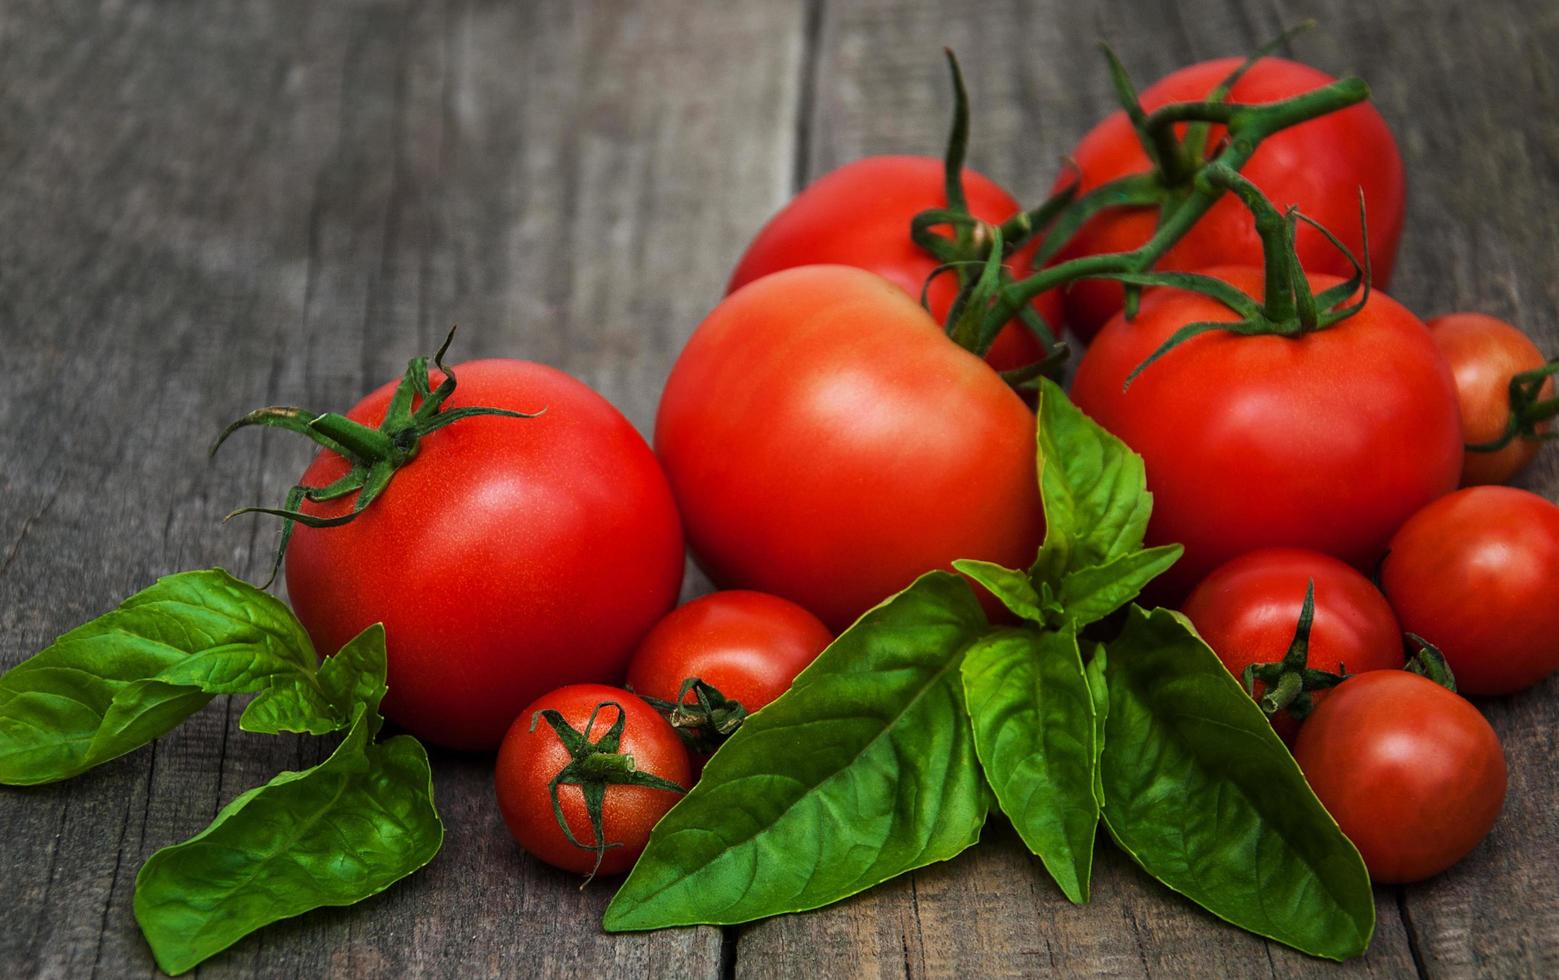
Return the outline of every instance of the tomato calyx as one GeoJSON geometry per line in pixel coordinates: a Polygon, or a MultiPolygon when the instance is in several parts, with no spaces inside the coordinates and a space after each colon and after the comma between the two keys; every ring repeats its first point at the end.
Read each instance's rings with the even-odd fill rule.
{"type": "Polygon", "coordinates": [[[627,715],[616,701],[602,701],[593,709],[582,731],[573,728],[558,710],[547,708],[533,712],[529,730],[534,732],[539,721],[545,720],[571,756],[571,761],[556,773],[548,784],[548,793],[556,821],[570,844],[595,853],[595,864],[584,883],[592,880],[607,850],[623,845],[605,841],[604,804],[608,787],[614,785],[640,786],[684,794],[688,788],[649,772],[638,770],[632,755],[619,751],[627,715]],[[573,831],[563,811],[559,789],[566,784],[580,788],[595,839],[591,844],[580,841],[573,831]],[[608,707],[617,711],[616,721],[594,743],[590,739],[600,712],[608,707]]]}
{"type": "Polygon", "coordinates": [[[1241,682],[1269,719],[1285,710],[1296,720],[1303,720],[1315,707],[1309,692],[1334,687],[1348,678],[1345,666],[1338,674],[1308,667],[1309,641],[1314,615],[1314,579],[1308,581],[1305,597],[1292,641],[1283,658],[1279,661],[1249,664],[1242,673],[1241,682]],[[1266,689],[1258,699],[1255,694],[1255,681],[1261,681],[1266,689]]]}
{"type": "Polygon", "coordinates": [[[325,486],[293,485],[281,508],[250,506],[234,510],[225,517],[223,523],[245,513],[267,514],[284,519],[270,573],[262,588],[267,588],[274,582],[296,524],[316,528],[337,527],[351,522],[384,492],[398,469],[415,459],[422,438],[450,424],[473,416],[492,415],[516,418],[533,418],[541,414],[474,406],[444,410],[443,405],[456,389],[456,375],[442,361],[456,334],[453,326],[432,360],[443,378],[436,388],[431,388],[426,356],[412,359],[390,402],[385,418],[376,430],[335,412],[316,413],[292,406],[272,406],[254,410],[225,427],[208,452],[212,457],[235,431],[250,426],[275,427],[302,434],[325,449],[337,453],[352,464],[349,472],[325,486]],[[309,514],[298,509],[305,500],[318,503],[340,499],[357,494],[350,512],[330,519],[309,514]]]}
{"type": "Polygon", "coordinates": [[[1511,410],[1504,431],[1496,438],[1480,443],[1465,445],[1466,452],[1496,453],[1515,440],[1551,441],[1559,438],[1559,432],[1540,431],[1538,426],[1559,415],[1559,396],[1543,399],[1542,390],[1549,377],[1559,374],[1559,357],[1539,367],[1513,375],[1509,384],[1509,401],[1511,410]]]}
{"type": "Polygon", "coordinates": [[[1416,634],[1410,632],[1405,635],[1418,647],[1417,651],[1404,665],[1404,670],[1418,674],[1453,692],[1458,691],[1452,670],[1442,652],[1433,644],[1416,634]]]}
{"type": "Polygon", "coordinates": [[[716,688],[697,677],[688,677],[681,684],[674,702],[639,694],[641,698],[665,718],[692,753],[703,755],[712,754],[746,719],[748,712],[740,701],[726,697],[716,688]],[[688,694],[694,695],[689,703],[688,694]]]}

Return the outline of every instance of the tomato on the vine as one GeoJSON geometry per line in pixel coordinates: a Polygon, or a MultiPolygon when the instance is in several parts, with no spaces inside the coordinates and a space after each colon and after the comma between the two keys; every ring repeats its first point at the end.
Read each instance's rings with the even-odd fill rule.
{"type": "Polygon", "coordinates": [[[1460,691],[1475,695],[1506,695],[1534,685],[1559,668],[1559,507],[1536,494],[1510,487],[1482,486],[1464,489],[1435,501],[1411,517],[1393,537],[1381,571],[1382,585],[1404,628],[1439,648],[1452,669],[1460,691]]]}
{"type": "MultiPolygon", "coordinates": [[[[1331,230],[1358,256],[1364,253],[1358,218],[1358,196],[1361,188],[1367,210],[1374,283],[1388,284],[1400,237],[1405,209],[1405,175],[1397,144],[1378,109],[1364,102],[1268,136],[1240,171],[1284,209],[1293,205],[1331,230]]],[[[1250,214],[1231,193],[1220,200],[1154,267],[1163,270],[1193,270],[1212,266],[1261,263],[1262,247],[1250,214]]],[[[1124,111],[1116,111],[1084,136],[1071,155],[1080,174],[1079,195],[1118,178],[1149,171],[1152,165],[1124,111]]],[[[1158,217],[1155,208],[1113,208],[1090,219],[1058,254],[1055,261],[1138,248],[1151,237],[1158,217]]],[[[1320,70],[1280,58],[1266,57],[1255,63],[1233,87],[1228,101],[1251,104],[1272,103],[1319,88],[1336,80],[1320,70]]],[[[1140,93],[1141,104],[1148,112],[1170,103],[1204,100],[1243,60],[1236,57],[1203,62],[1175,71],[1140,93]]],[[[1071,283],[1065,298],[1067,324],[1082,340],[1089,341],[1122,306],[1122,286],[1104,279],[1071,283]]],[[[1301,266],[1308,271],[1348,275],[1348,262],[1316,228],[1299,227],[1296,244],[1301,266]]],[[[1212,128],[1209,145],[1221,138],[1222,127],[1212,128]]]]}
{"type": "MultiPolygon", "coordinates": [[[[1432,336],[1450,366],[1456,383],[1466,442],[1470,447],[1498,441],[1505,435],[1512,416],[1510,385],[1514,375],[1543,368],[1547,360],[1528,336],[1512,325],[1485,314],[1464,312],[1443,315],[1427,321],[1432,336]]],[[[1519,432],[1505,446],[1489,451],[1467,451],[1461,479],[1462,485],[1505,483],[1532,462],[1542,443],[1519,432]]],[[[1536,389],[1539,400],[1553,398],[1554,386],[1551,376],[1536,389]]],[[[1531,426],[1534,433],[1545,431],[1546,421],[1531,426]]]]}
{"type": "Polygon", "coordinates": [[[726,698],[739,702],[748,714],[763,707],[787,690],[793,680],[834,638],[826,626],[803,607],[774,595],[733,589],[698,597],[668,614],[644,638],[628,667],[628,685],[635,693],[674,703],[686,679],[697,678],[720,692],[726,698]]]}
{"type": "MultiPolygon", "coordinates": [[[[1451,375],[1421,320],[1378,290],[1360,311],[1328,328],[1292,336],[1205,332],[1164,353],[1126,385],[1128,376],[1182,328],[1198,322],[1231,322],[1237,315],[1207,295],[1166,287],[1147,290],[1137,317],[1128,323],[1120,314],[1105,327],[1080,361],[1072,396],[1080,408],[1143,456],[1154,501],[1148,544],[1182,543],[1185,555],[1161,581],[1166,593],[1181,594],[1215,566],[1243,553],[1269,546],[1301,547],[1330,554],[1363,569],[1372,568],[1395,529],[1421,506],[1455,488],[1463,458],[1461,427],[1451,375]]],[[[1204,271],[1257,298],[1265,278],[1260,268],[1226,267],[1204,271]]],[[[1307,282],[1318,292],[1342,282],[1334,276],[1310,274],[1307,282]]]]}
{"type": "Polygon", "coordinates": [[[577,684],[549,692],[523,710],[502,742],[496,765],[496,791],[501,810],[512,835],[531,854],[553,866],[582,873],[617,874],[628,870],[643,850],[653,826],[693,783],[687,752],[674,730],[652,707],[630,692],[600,684],[577,684]],[[605,785],[600,812],[593,816],[582,784],[595,780],[605,785]],[[559,821],[554,802],[561,810],[566,829],[559,821]]]}
{"type": "MultiPolygon", "coordinates": [[[[1307,635],[1307,667],[1337,675],[1401,667],[1404,659],[1401,630],[1384,596],[1367,578],[1345,563],[1324,554],[1293,548],[1270,548],[1242,555],[1212,571],[1192,592],[1181,609],[1234,676],[1240,678],[1248,666],[1282,661],[1294,640],[1308,588],[1313,584],[1313,619],[1307,635]]],[[[1272,716],[1273,727],[1289,742],[1298,731],[1299,722],[1287,708],[1272,716]]],[[[1328,692],[1324,688],[1307,693],[1309,705],[1320,704],[1328,692]]],[[[1258,678],[1252,693],[1259,699],[1268,687],[1258,678]]]]}
{"type": "Polygon", "coordinates": [[[874,274],[844,266],[807,266],[776,273],[750,283],[722,301],[692,336],[667,380],[656,423],[655,442],[686,524],[690,547],[717,586],[769,592],[799,603],[836,631],[928,570],[947,567],[957,558],[979,558],[1021,568],[1032,562],[1042,536],[1043,521],[1034,468],[1035,417],[1022,400],[985,362],[950,341],[937,323],[897,286],[874,274]]]}
{"type": "MultiPolygon", "coordinates": [[[[467,417],[422,437],[382,494],[349,524],[325,528],[297,527],[286,557],[286,576],[291,603],[320,651],[335,651],[369,624],[385,623],[388,648],[388,689],[383,712],[418,736],[455,749],[494,749],[520,708],[543,692],[571,682],[618,680],[638,640],[676,601],[685,564],[680,523],[669,488],[652,452],[625,417],[586,385],[543,364],[494,359],[454,365],[458,383],[444,410],[482,406],[541,413],[530,419],[467,417]]],[[[308,466],[301,483],[321,488],[345,475],[352,465],[338,452],[324,451],[308,466]]],[[[397,386],[389,383],[360,400],[347,417],[373,427],[383,421],[397,386]]],[[[302,505],[305,514],[338,518],[352,511],[354,497],[302,505]]]]}
{"type": "MultiPolygon", "coordinates": [[[[925,156],[889,155],[869,157],[846,164],[814,181],[768,221],[742,255],[732,275],[728,293],[773,272],[804,265],[841,264],[866,269],[887,279],[918,300],[923,290],[931,315],[942,324],[958,291],[958,276],[946,272],[926,283],[939,261],[910,238],[911,220],[922,211],[946,207],[943,160],[925,156]]],[[[965,167],[964,186],[970,213],[979,220],[999,224],[1021,210],[1016,200],[989,178],[965,167]]],[[[997,371],[1017,368],[1041,359],[1044,350],[1024,324],[1014,321],[1003,327],[985,358],[997,371]]],[[[1035,299],[1035,307],[1056,334],[1061,330],[1061,296],[1053,289],[1035,299]]],[[[1016,251],[1005,264],[1018,279],[1028,274],[1036,241],[1016,251]]]]}
{"type": "Polygon", "coordinates": [[[1313,790],[1360,852],[1374,880],[1387,883],[1413,882],[1435,875],[1459,861],[1489,833],[1502,806],[1508,774],[1498,736],[1475,707],[1453,692],[1420,675],[1395,669],[1362,673],[1336,686],[1300,729],[1294,754],[1313,790]]]}

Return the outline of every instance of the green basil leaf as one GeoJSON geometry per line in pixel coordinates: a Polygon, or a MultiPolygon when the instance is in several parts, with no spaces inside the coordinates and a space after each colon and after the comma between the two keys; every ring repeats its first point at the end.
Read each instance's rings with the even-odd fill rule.
{"type": "Polygon", "coordinates": [[[313,671],[315,655],[304,630],[283,603],[219,569],[172,574],[126,600],[118,608],[61,636],[50,646],[0,677],[0,784],[31,785],[64,779],[124,754],[166,733],[217,694],[261,688],[274,677],[313,671]]]}
{"type": "MultiPolygon", "coordinates": [[[[317,673],[280,677],[249,704],[239,722],[244,731],[271,734],[286,732],[323,734],[349,727],[359,704],[376,710],[386,691],[385,633],[382,624],[373,624],[320,664],[317,673]]],[[[373,734],[377,734],[379,723],[375,721],[373,734]]]]}
{"type": "Polygon", "coordinates": [[[1119,440],[1076,409],[1059,386],[1042,378],[1039,392],[1037,438],[1039,477],[1047,533],[1031,574],[1035,582],[1059,581],[1066,572],[1105,564],[1140,548],[1152,507],[1152,496],[1147,492],[1142,460],[1119,440]]]}
{"type": "Polygon", "coordinates": [[[1175,563],[1183,552],[1183,546],[1175,544],[1126,553],[1104,564],[1070,571],[1064,574],[1061,581],[1060,596],[1063,622],[1072,622],[1080,629],[1104,618],[1135,598],[1147,584],[1175,563]]]}
{"type": "Polygon", "coordinates": [[[710,760],[698,784],[656,825],[649,844],[605,913],[603,927],[612,932],[700,923],[727,924],[826,905],[914,868],[952,857],[977,840],[989,804],[965,711],[958,668],[965,649],[988,629],[984,615],[967,582],[950,572],[932,572],[869,612],[831,644],[782,696],[749,718],[710,760]]]}
{"type": "Polygon", "coordinates": [[[1005,605],[1007,609],[1024,620],[1043,624],[1047,617],[1041,598],[1026,574],[988,561],[968,559],[959,559],[952,563],[954,568],[976,582],[990,592],[1005,605]]]}
{"type": "Polygon", "coordinates": [[[1374,912],[1370,880],[1360,856],[1310,790],[1294,760],[1253,701],[1181,616],[1161,609],[1149,613],[1133,606],[1122,634],[1110,646],[1105,669],[1110,701],[1102,768],[1106,826],[1125,852],[1158,880],[1235,925],[1316,956],[1339,960],[1363,954],[1373,932],[1374,912]]]}
{"type": "Polygon", "coordinates": [[[1037,855],[1070,901],[1086,903],[1100,806],[1095,791],[1097,756],[1093,701],[1073,628],[1058,632],[1012,629],[993,632],[970,645],[962,666],[965,694],[979,757],[1000,805],[1030,850],[1037,855]]]}
{"type": "Polygon", "coordinates": [[[1104,751],[1109,705],[1108,687],[1105,674],[1107,666],[1107,651],[1104,644],[1096,644],[1094,654],[1086,666],[1085,673],[1094,709],[1095,747],[1095,756],[1093,772],[1093,782],[1094,796],[1102,809],[1105,801],[1102,772],[1102,756],[1104,751]]]}
{"type": "Polygon", "coordinates": [[[346,739],[324,763],[305,771],[283,773],[265,785],[242,794],[221,811],[209,827],[187,841],[156,851],[135,879],[134,912],[160,967],[171,975],[186,971],[262,926],[318,907],[349,905],[377,893],[427,864],[439,850],[444,832],[433,803],[431,772],[425,749],[411,736],[398,736],[378,745],[370,741],[375,713],[361,706],[346,739]]]}

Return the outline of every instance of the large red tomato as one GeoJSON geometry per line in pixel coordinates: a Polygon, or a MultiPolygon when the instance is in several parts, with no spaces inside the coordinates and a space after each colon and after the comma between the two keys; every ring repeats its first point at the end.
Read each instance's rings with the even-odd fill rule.
{"type": "MultiPolygon", "coordinates": [[[[922,156],[895,155],[869,157],[844,165],[813,182],[768,221],[743,254],[732,275],[728,292],[776,271],[803,265],[846,264],[878,273],[918,299],[938,260],[910,239],[910,221],[923,210],[946,208],[943,160],[922,156]]],[[[1019,211],[1020,206],[1004,189],[982,175],[966,167],[963,182],[971,215],[997,225],[1019,211]]],[[[1037,340],[1022,323],[1012,322],[1003,329],[985,358],[997,371],[1030,364],[1043,356],[1037,340]]],[[[926,296],[933,318],[943,323],[958,290],[956,274],[944,273],[932,282],[926,296]]],[[[1053,289],[1035,300],[1035,307],[1057,334],[1061,328],[1061,296],[1053,289]]],[[[1037,240],[1015,253],[1006,265],[1018,279],[1027,276],[1037,240]]]]}
{"type": "MultiPolygon", "coordinates": [[[[1547,362],[1542,353],[1527,335],[1508,323],[1480,313],[1448,313],[1427,322],[1432,335],[1450,365],[1457,385],[1466,441],[1470,446],[1495,441],[1505,434],[1512,412],[1509,386],[1514,375],[1542,367],[1547,362]]],[[[1461,482],[1465,485],[1504,483],[1533,461],[1542,443],[1520,435],[1500,449],[1486,452],[1470,451],[1466,454],[1461,482]]],[[[1539,398],[1552,398],[1554,387],[1552,377],[1541,386],[1539,398]]],[[[1539,433],[1548,427],[1545,422],[1536,427],[1539,433]]]]}
{"type": "Polygon", "coordinates": [[[1504,695],[1529,687],[1559,669],[1559,507],[1535,494],[1509,487],[1481,486],[1462,490],[1434,502],[1408,520],[1392,539],[1381,571],[1383,588],[1405,628],[1437,646],[1446,657],[1461,692],[1477,695],[1504,695]]]}
{"type": "MultiPolygon", "coordinates": [[[[1272,548],[1245,554],[1217,568],[1194,589],[1181,609],[1235,677],[1241,678],[1248,665],[1282,661],[1294,638],[1309,584],[1314,584],[1313,617],[1308,642],[1308,667],[1332,673],[1353,673],[1402,667],[1404,658],[1401,629],[1384,596],[1367,578],[1343,562],[1317,552],[1288,548],[1272,548]]],[[[1274,728],[1289,742],[1298,731],[1299,722],[1286,710],[1272,717],[1274,728]]],[[[1312,704],[1319,704],[1328,692],[1322,688],[1308,694],[1312,704]]],[[[1266,687],[1257,679],[1254,692],[1259,699],[1266,687]]]]}
{"type": "Polygon", "coordinates": [[[1473,705],[1425,677],[1397,669],[1360,674],[1338,685],[1300,729],[1294,755],[1317,796],[1358,849],[1373,879],[1387,883],[1413,882],[1437,874],[1460,860],[1488,834],[1501,810],[1508,776],[1501,746],[1493,729],[1473,705]]]}
{"type": "MultiPolygon", "coordinates": [[[[1405,206],[1405,175],[1398,147],[1383,118],[1371,104],[1361,103],[1282,131],[1266,138],[1242,170],[1281,210],[1293,205],[1334,232],[1356,255],[1363,256],[1363,242],[1358,219],[1358,192],[1362,188],[1368,215],[1370,253],[1376,285],[1388,284],[1401,233],[1405,206]]],[[[1192,270],[1216,265],[1261,263],[1262,249],[1250,212],[1231,194],[1224,196],[1156,265],[1161,270],[1192,270]]],[[[1085,135],[1072,154],[1081,173],[1080,194],[1123,176],[1149,171],[1151,165],[1125,113],[1117,110],[1085,135]]],[[[1150,239],[1158,216],[1155,209],[1111,209],[1085,224],[1058,256],[1058,260],[1135,249],[1150,239]]],[[[1311,91],[1336,80],[1322,71],[1292,61],[1269,57],[1257,62],[1232,89],[1231,101],[1253,104],[1270,103],[1311,91]]],[[[1203,100],[1243,59],[1231,57],[1201,63],[1173,72],[1141,93],[1141,102],[1148,112],[1169,103],[1203,100]]],[[[1072,283],[1066,294],[1066,322],[1081,339],[1088,340],[1123,306],[1121,285],[1102,279],[1072,283]]],[[[1301,264],[1306,270],[1347,275],[1352,272],[1346,258],[1313,227],[1299,226],[1296,244],[1301,264]]],[[[1223,131],[1218,127],[1210,138],[1215,142],[1223,131]]]]}
{"type": "MultiPolygon", "coordinates": [[[[1197,293],[1159,287],[1146,293],[1139,316],[1129,324],[1119,315],[1106,326],[1081,360],[1072,393],[1078,406],[1143,456],[1154,507],[1147,538],[1151,544],[1183,543],[1186,553],[1164,578],[1164,592],[1181,593],[1217,565],[1246,552],[1269,546],[1299,547],[1325,552],[1366,570],[1374,566],[1392,533],[1418,508],[1455,488],[1462,462],[1461,426],[1451,374],[1421,321],[1382,292],[1372,292],[1364,309],[1333,327],[1293,338],[1205,332],[1159,358],[1123,390],[1127,375],[1186,324],[1236,318],[1223,304],[1197,293]]],[[[1259,297],[1264,276],[1260,269],[1229,266],[1207,272],[1259,297]]],[[[1311,274],[1308,280],[1317,292],[1340,282],[1337,277],[1311,274]]]]}
{"type": "Polygon", "coordinates": [[[1035,416],[987,364],[948,340],[938,324],[899,288],[875,274],[844,266],[807,266],[765,276],[727,297],[696,330],[670,375],[660,405],[654,440],[685,520],[690,546],[717,585],[773,593],[800,603],[836,631],[925,572],[966,556],[1023,568],[1033,560],[1043,531],[1035,470],[1035,416]]]}
{"type": "MultiPolygon", "coordinates": [[[[388,647],[387,716],[428,741],[459,749],[494,749],[519,709],[545,691],[571,682],[618,680],[638,640],[676,601],[683,571],[683,545],[675,504],[653,454],[635,429],[615,408],[579,381],[547,366],[512,360],[482,360],[454,366],[459,385],[445,407],[485,406],[544,413],[533,419],[465,418],[422,438],[416,457],[398,470],[386,491],[351,524],[323,529],[297,528],[286,559],[289,598],[321,653],[333,652],[368,625],[384,622],[388,647]]],[[[322,487],[345,473],[349,464],[334,452],[321,452],[301,481],[322,487]]],[[[368,394],[348,416],[374,427],[384,418],[394,383],[368,394]]],[[[304,506],[313,515],[336,516],[350,509],[351,499],[304,506]]]]}

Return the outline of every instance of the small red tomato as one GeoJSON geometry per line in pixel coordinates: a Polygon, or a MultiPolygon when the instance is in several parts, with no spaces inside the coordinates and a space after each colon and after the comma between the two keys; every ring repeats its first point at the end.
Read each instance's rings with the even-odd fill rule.
{"type": "Polygon", "coordinates": [[[1507,775],[1501,744],[1493,729],[1473,705],[1427,678],[1405,671],[1384,670],[1361,674],[1340,684],[1301,727],[1294,755],[1316,794],[1360,852],[1374,880],[1401,884],[1430,877],[1458,862],[1489,833],[1503,804],[1507,775]]]}
{"type": "MultiPolygon", "coordinates": [[[[876,272],[918,300],[938,260],[911,240],[911,219],[924,210],[946,208],[943,160],[925,156],[891,155],[870,157],[849,163],[819,178],[803,190],[762,228],[739,260],[727,292],[774,272],[803,265],[843,264],[876,272]]],[[[980,220],[998,224],[1021,210],[1017,202],[996,183],[966,167],[963,181],[970,213],[980,220]]],[[[1038,342],[1022,323],[1011,322],[1002,330],[985,359],[997,371],[1024,366],[1043,356],[1038,342]]],[[[925,297],[936,322],[943,323],[958,291],[957,276],[946,272],[931,282],[925,297]]],[[[1061,329],[1061,295],[1052,289],[1035,300],[1035,307],[1058,336],[1061,329]]],[[[1027,276],[1037,240],[1014,253],[1006,264],[1016,278],[1027,276]]]]}
{"type": "Polygon", "coordinates": [[[685,679],[696,678],[716,689],[725,697],[739,702],[748,713],[761,709],[788,689],[792,681],[834,638],[825,625],[801,606],[776,596],[753,591],[733,590],[704,595],[672,611],[646,635],[628,668],[628,685],[637,693],[665,701],[674,701],[685,679]]]}
{"type": "MultiPolygon", "coordinates": [[[[1314,582],[1314,612],[1308,640],[1308,667],[1330,673],[1356,673],[1402,667],[1404,659],[1401,630],[1384,596],[1368,579],[1348,565],[1330,556],[1300,549],[1271,548],[1250,553],[1218,567],[1193,590],[1182,610],[1237,679],[1249,665],[1281,661],[1293,642],[1308,586],[1314,582]]],[[[1289,742],[1298,731],[1299,722],[1286,710],[1272,717],[1274,728],[1289,742]]],[[[1311,704],[1319,704],[1329,691],[1322,689],[1308,693],[1311,704]]],[[[1257,679],[1254,693],[1259,699],[1266,687],[1257,679]]]]}
{"type": "Polygon", "coordinates": [[[1459,690],[1470,695],[1504,695],[1532,686],[1559,668],[1559,507],[1535,494],[1510,487],[1484,486],[1463,489],[1433,502],[1411,517],[1393,537],[1382,570],[1382,585],[1404,628],[1440,648],[1452,670],[1459,690]]]}
{"type": "MultiPolygon", "coordinates": [[[[1451,313],[1432,319],[1427,324],[1436,343],[1450,365],[1457,389],[1465,440],[1469,446],[1496,441],[1504,435],[1511,418],[1510,383],[1514,375],[1542,367],[1546,361],[1541,351],[1523,332],[1508,323],[1480,313],[1451,313]]],[[[1504,483],[1529,464],[1539,451],[1540,441],[1519,435],[1497,451],[1467,451],[1461,477],[1462,486],[1504,483]]],[[[1552,398],[1554,388],[1552,377],[1542,386],[1539,398],[1552,398]]],[[[1537,424],[1536,431],[1546,430],[1547,424],[1537,424]]]]}
{"type": "Polygon", "coordinates": [[[658,780],[685,790],[693,782],[687,753],[675,731],[652,707],[630,692],[604,685],[580,684],[559,688],[533,702],[513,723],[500,748],[496,766],[497,799],[510,832],[524,849],[554,867],[582,873],[616,874],[629,870],[645,846],[653,826],[681,797],[671,785],[651,785],[658,780]],[[580,785],[567,783],[557,786],[558,800],[573,841],[556,819],[549,783],[571,765],[585,778],[593,773],[607,782],[600,819],[604,848],[598,848],[596,832],[580,785]],[[552,725],[557,720],[582,736],[585,749],[572,753],[552,725]]]}

